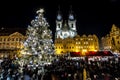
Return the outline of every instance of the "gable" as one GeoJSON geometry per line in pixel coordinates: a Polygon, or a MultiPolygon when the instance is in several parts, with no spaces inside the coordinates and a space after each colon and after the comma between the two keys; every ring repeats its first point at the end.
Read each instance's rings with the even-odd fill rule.
{"type": "Polygon", "coordinates": [[[8,36],[13,37],[18,36],[23,37],[23,35],[21,34],[22,33],[16,32],[8,36]]]}

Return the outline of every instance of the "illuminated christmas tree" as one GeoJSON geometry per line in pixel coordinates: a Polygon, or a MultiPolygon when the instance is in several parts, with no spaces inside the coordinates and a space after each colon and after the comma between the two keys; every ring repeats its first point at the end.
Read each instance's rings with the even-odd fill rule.
{"type": "Polygon", "coordinates": [[[44,17],[44,9],[41,9],[35,12],[38,14],[35,18],[35,19],[31,21],[31,25],[28,26],[26,34],[27,38],[25,42],[24,43],[24,47],[25,45],[24,50],[27,51],[25,52],[30,54],[32,55],[36,55],[43,59],[47,59],[46,58],[48,59],[48,57],[45,57],[49,55],[50,58],[50,55],[54,54],[54,47],[52,37],[52,32],[49,28],[49,24],[48,23],[44,17]]]}

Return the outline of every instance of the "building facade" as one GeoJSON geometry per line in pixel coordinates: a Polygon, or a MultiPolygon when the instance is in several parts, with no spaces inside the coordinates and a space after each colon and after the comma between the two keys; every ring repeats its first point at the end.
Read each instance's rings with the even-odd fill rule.
{"type": "Polygon", "coordinates": [[[58,38],[55,39],[55,48],[56,54],[60,55],[58,54],[64,54],[72,52],[79,52],[83,55],[85,55],[85,53],[87,53],[89,51],[98,51],[99,50],[99,46],[98,37],[95,35],[91,35],[85,36],[87,35],[83,35],[81,36],[77,35],[73,38],[68,38],[64,39],[58,38]]]}
{"type": "Polygon", "coordinates": [[[55,45],[55,50],[56,54],[66,53],[75,52],[86,53],[88,51],[95,51],[99,50],[99,44],[98,39],[96,35],[91,35],[85,36],[87,35],[80,36],[77,34],[76,21],[75,17],[72,10],[69,12],[68,19],[68,21],[64,21],[62,15],[60,11],[58,11],[56,22],[56,26],[55,39],[54,43],[55,45]]]}
{"type": "Polygon", "coordinates": [[[103,50],[110,50],[114,52],[120,53],[120,28],[119,28],[114,24],[113,23],[111,30],[109,34],[107,34],[104,38],[103,36],[101,40],[102,42],[103,50]]]}
{"type": "Polygon", "coordinates": [[[7,34],[4,32],[3,31],[0,35],[0,58],[4,57],[8,57],[12,58],[16,56],[20,56],[20,52],[23,47],[23,42],[26,38],[24,35],[18,32],[8,33],[7,34]]]}

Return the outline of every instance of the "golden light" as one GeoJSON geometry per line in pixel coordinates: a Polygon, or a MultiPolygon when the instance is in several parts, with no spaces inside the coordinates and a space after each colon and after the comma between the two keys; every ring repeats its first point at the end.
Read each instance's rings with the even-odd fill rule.
{"type": "Polygon", "coordinates": [[[22,50],[21,53],[22,54],[26,54],[26,52],[22,50]]]}
{"type": "Polygon", "coordinates": [[[74,51],[79,52],[79,50],[77,49],[74,51]]]}
{"type": "Polygon", "coordinates": [[[83,49],[82,52],[87,52],[87,50],[85,49],[83,49]]]}
{"type": "Polygon", "coordinates": [[[59,49],[55,51],[57,55],[63,54],[61,52],[61,49],[60,51],[59,49]]]}
{"type": "Polygon", "coordinates": [[[97,52],[97,50],[92,50],[95,52],[97,52]]]}
{"type": "Polygon", "coordinates": [[[82,55],[86,55],[87,51],[88,50],[84,49],[82,51],[82,55]]]}

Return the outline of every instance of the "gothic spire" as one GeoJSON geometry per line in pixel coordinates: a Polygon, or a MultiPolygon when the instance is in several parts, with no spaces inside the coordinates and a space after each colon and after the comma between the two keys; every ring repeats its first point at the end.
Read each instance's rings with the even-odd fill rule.
{"type": "Polygon", "coordinates": [[[72,9],[72,4],[70,7],[69,15],[68,19],[70,20],[74,20],[73,10],[72,9]]]}
{"type": "Polygon", "coordinates": [[[71,4],[69,14],[72,14],[73,13],[72,6],[71,4]]]}
{"type": "Polygon", "coordinates": [[[61,21],[62,20],[61,9],[60,11],[60,6],[58,6],[58,11],[57,16],[57,20],[61,21]]]}

